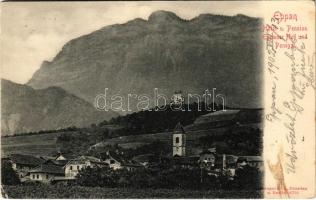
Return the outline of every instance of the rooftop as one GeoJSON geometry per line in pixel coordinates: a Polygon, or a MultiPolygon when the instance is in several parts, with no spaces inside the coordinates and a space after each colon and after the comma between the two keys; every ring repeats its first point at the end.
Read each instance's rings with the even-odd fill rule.
{"type": "Polygon", "coordinates": [[[184,127],[180,124],[182,123],[178,122],[174,129],[174,133],[180,133],[185,134],[185,132],[184,127]]]}
{"type": "Polygon", "coordinates": [[[176,156],[173,157],[173,160],[174,164],[179,165],[198,165],[199,156],[189,156],[181,157],[176,155],[176,156]]]}
{"type": "Polygon", "coordinates": [[[31,173],[41,172],[42,173],[59,174],[61,175],[64,174],[64,171],[62,167],[50,164],[41,164],[41,165],[29,171],[31,173]]]}
{"type": "Polygon", "coordinates": [[[263,160],[261,156],[239,156],[238,159],[239,161],[246,160],[248,162],[262,162],[263,160]]]}
{"type": "Polygon", "coordinates": [[[45,160],[38,158],[34,156],[29,155],[15,154],[11,154],[10,159],[13,163],[20,164],[24,165],[37,166],[43,163],[45,160]]]}
{"type": "Polygon", "coordinates": [[[69,162],[67,160],[46,160],[44,164],[51,164],[60,166],[64,166],[69,162]]]}
{"type": "Polygon", "coordinates": [[[153,154],[141,154],[143,155],[138,155],[132,158],[134,159],[131,160],[134,160],[138,162],[151,162],[156,161],[158,160],[157,156],[156,156],[153,154]]]}
{"type": "Polygon", "coordinates": [[[70,160],[67,164],[82,163],[84,163],[88,161],[92,163],[95,163],[102,164],[106,165],[108,163],[103,162],[99,159],[95,157],[91,156],[81,156],[70,160]]]}

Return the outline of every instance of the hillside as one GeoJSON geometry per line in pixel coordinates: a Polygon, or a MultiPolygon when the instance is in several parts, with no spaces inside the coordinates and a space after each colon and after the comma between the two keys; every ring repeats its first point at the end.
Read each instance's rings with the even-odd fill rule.
{"type": "MultiPolygon", "coordinates": [[[[107,95],[120,94],[125,97],[129,93],[153,95],[154,88],[159,88],[159,92],[163,93],[169,97],[177,90],[181,90],[185,93],[192,93],[201,94],[207,89],[217,88],[217,92],[225,95],[229,106],[234,107],[257,108],[261,107],[261,81],[262,77],[260,31],[261,23],[260,19],[242,15],[230,16],[224,16],[208,14],[202,14],[190,20],[183,20],[173,13],[165,11],[155,11],[147,20],[141,19],[135,19],[123,24],[114,24],[72,40],[65,44],[61,50],[52,61],[45,61],[27,84],[37,89],[53,86],[60,87],[91,103],[93,102],[97,94],[104,94],[104,89],[109,88],[107,95]]],[[[135,110],[135,102],[131,101],[131,108],[135,110]]]]}
{"type": "Polygon", "coordinates": [[[57,137],[62,133],[48,133],[44,134],[26,135],[7,137],[2,137],[1,140],[1,153],[3,157],[7,156],[11,154],[24,154],[38,156],[43,156],[52,155],[53,152],[56,152],[56,141],[57,137]]]}
{"type": "Polygon", "coordinates": [[[181,111],[180,113],[167,111],[155,112],[142,111],[128,115],[115,118],[109,122],[105,121],[93,126],[74,130],[61,130],[54,132],[29,135],[24,135],[9,137],[3,137],[2,153],[6,154],[15,153],[42,154],[50,154],[58,150],[71,155],[87,154],[89,150],[98,152],[103,151],[109,146],[118,146],[129,151],[128,149],[136,149],[145,145],[149,145],[156,141],[160,141],[170,150],[172,138],[172,130],[179,121],[184,124],[187,135],[188,152],[194,154],[200,150],[205,146],[216,146],[223,149],[228,153],[235,148],[235,152],[242,152],[248,154],[257,154],[262,151],[258,147],[262,140],[262,125],[263,109],[236,109],[234,110],[212,112],[185,112],[181,111]],[[141,127],[136,126],[141,123],[141,127]]]}
{"type": "Polygon", "coordinates": [[[7,80],[1,79],[1,129],[2,135],[8,135],[29,132],[37,132],[41,130],[53,130],[72,126],[83,127],[88,126],[92,123],[95,123],[100,121],[107,120],[116,113],[110,112],[99,112],[89,103],[73,95],[58,87],[48,87],[50,88],[36,90],[28,86],[17,84],[7,80]]]}
{"type": "MultiPolygon", "coordinates": [[[[151,143],[157,140],[167,143],[171,146],[172,142],[172,132],[160,132],[162,133],[146,134],[137,135],[129,136],[122,136],[109,139],[103,142],[98,143],[90,147],[93,149],[94,148],[100,148],[104,147],[108,145],[113,145],[117,144],[122,147],[125,148],[136,148],[142,145],[151,143]]],[[[230,128],[226,127],[224,128],[219,128],[206,130],[202,130],[198,131],[199,130],[191,131],[187,132],[187,140],[189,145],[191,145],[199,138],[203,136],[210,135],[218,135],[223,134],[230,128]]]]}
{"type": "MultiPolygon", "coordinates": [[[[263,114],[262,109],[243,109],[237,110],[219,111],[197,116],[195,122],[184,127],[187,138],[187,154],[195,154],[200,151],[206,146],[215,146],[227,153],[244,153],[250,155],[258,155],[261,151],[260,143],[262,142],[262,120],[263,114]]],[[[90,150],[103,150],[110,145],[112,146],[117,145],[125,149],[135,149],[144,145],[148,145],[156,141],[160,141],[170,146],[171,151],[172,139],[172,129],[156,133],[149,133],[144,134],[120,136],[107,139],[90,147],[90,150]]],[[[133,122],[129,116],[124,117],[128,119],[120,119],[123,121],[129,121],[132,125],[133,122]]],[[[142,112],[136,113],[134,115],[143,116],[142,112]]]]}
{"type": "MultiPolygon", "coordinates": [[[[124,149],[135,149],[144,145],[147,145],[158,140],[170,146],[170,151],[171,153],[172,132],[165,132],[150,134],[146,134],[114,137],[102,140],[96,138],[95,134],[88,134],[92,130],[85,132],[61,132],[41,134],[6,137],[2,137],[1,151],[4,156],[15,153],[46,156],[56,154],[56,152],[60,150],[68,154],[77,155],[89,152],[89,150],[93,150],[104,151],[108,145],[112,146],[117,144],[124,149]],[[62,141],[60,138],[65,136],[76,139],[68,142],[62,141]],[[65,152],[65,147],[68,148],[70,144],[72,152],[65,152]],[[98,143],[93,143],[93,141],[98,143]]],[[[232,149],[228,141],[239,137],[245,142],[249,137],[245,134],[246,139],[239,136],[235,138],[229,131],[231,127],[212,128],[214,129],[187,131],[187,144],[189,148],[187,150],[189,154],[194,154],[199,152],[203,147],[201,140],[208,144],[217,146],[220,149],[232,149]]],[[[243,130],[255,130],[250,128],[260,129],[261,124],[255,124],[244,127],[243,130]]],[[[255,136],[261,138],[261,133],[255,132],[250,132],[255,136]]],[[[246,147],[236,147],[239,150],[246,147]]],[[[240,145],[243,145],[242,141],[240,145]]]]}

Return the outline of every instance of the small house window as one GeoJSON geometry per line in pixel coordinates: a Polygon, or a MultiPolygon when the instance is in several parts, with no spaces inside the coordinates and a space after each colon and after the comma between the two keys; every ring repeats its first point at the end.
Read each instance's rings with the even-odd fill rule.
{"type": "Polygon", "coordinates": [[[35,179],[35,175],[33,173],[32,178],[35,179]]]}
{"type": "Polygon", "coordinates": [[[70,166],[70,170],[74,169],[72,168],[74,167],[70,166]]]}
{"type": "Polygon", "coordinates": [[[39,179],[39,175],[36,175],[36,178],[39,179]]]}
{"type": "Polygon", "coordinates": [[[79,166],[77,166],[77,170],[79,170],[79,166]]]}
{"type": "Polygon", "coordinates": [[[176,143],[179,143],[179,137],[176,137],[176,143]]]}

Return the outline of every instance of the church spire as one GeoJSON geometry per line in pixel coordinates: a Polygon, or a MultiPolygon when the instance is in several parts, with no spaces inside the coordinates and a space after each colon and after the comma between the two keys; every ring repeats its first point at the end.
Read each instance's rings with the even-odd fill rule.
{"type": "Polygon", "coordinates": [[[180,122],[178,122],[174,129],[174,133],[180,133],[185,134],[185,132],[184,128],[180,122]]]}

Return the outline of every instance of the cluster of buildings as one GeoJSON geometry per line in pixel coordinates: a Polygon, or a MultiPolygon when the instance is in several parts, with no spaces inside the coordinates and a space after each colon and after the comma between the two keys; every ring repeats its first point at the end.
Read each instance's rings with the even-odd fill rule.
{"type": "Polygon", "coordinates": [[[186,150],[187,146],[186,141],[186,133],[182,125],[178,123],[175,128],[173,134],[173,157],[172,162],[174,166],[177,166],[189,168],[196,168],[205,169],[209,175],[213,175],[218,176],[221,174],[225,173],[234,178],[236,169],[244,168],[246,165],[257,169],[262,172],[264,169],[263,161],[261,156],[240,156],[221,154],[217,154],[216,148],[211,148],[204,150],[197,155],[187,155],[186,150]]]}
{"type": "Polygon", "coordinates": [[[98,158],[91,156],[80,156],[75,158],[69,159],[61,154],[55,157],[51,157],[45,156],[37,157],[29,155],[13,154],[6,159],[11,162],[13,170],[15,171],[22,182],[29,181],[34,181],[43,182],[47,183],[55,181],[68,181],[75,180],[77,175],[82,169],[90,167],[109,167],[114,170],[125,168],[130,171],[136,168],[142,167],[142,165],[135,162],[127,162],[120,159],[110,154],[116,154],[114,153],[107,151],[107,159],[102,160],[98,158]]]}
{"type": "Polygon", "coordinates": [[[208,173],[208,175],[213,175],[218,176],[223,173],[229,174],[229,175],[234,178],[236,169],[241,168],[247,165],[258,169],[259,170],[263,170],[263,164],[260,156],[238,156],[221,154],[217,154],[215,148],[206,149],[196,155],[187,155],[186,133],[182,125],[178,123],[173,131],[172,144],[172,156],[160,157],[151,154],[139,155],[130,160],[124,160],[119,152],[106,151],[106,155],[102,157],[102,159],[90,156],[81,156],[74,158],[67,158],[61,154],[60,154],[55,157],[50,157],[46,156],[38,157],[27,155],[13,154],[7,158],[12,164],[13,169],[16,171],[21,181],[36,181],[49,183],[55,181],[68,181],[75,180],[77,175],[82,169],[90,167],[108,167],[113,170],[117,170],[123,168],[132,171],[138,168],[154,168],[162,164],[166,164],[171,167],[177,167],[195,169],[205,169],[208,173]]]}

